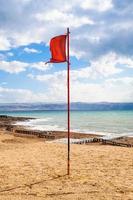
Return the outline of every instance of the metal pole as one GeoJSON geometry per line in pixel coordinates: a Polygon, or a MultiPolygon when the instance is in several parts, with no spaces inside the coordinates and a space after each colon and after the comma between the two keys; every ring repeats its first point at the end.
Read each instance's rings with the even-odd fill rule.
{"type": "Polygon", "coordinates": [[[69,51],[69,37],[70,31],[69,33],[69,28],[67,28],[67,114],[68,130],[68,156],[67,171],[68,176],[70,173],[70,66],[69,51]]]}

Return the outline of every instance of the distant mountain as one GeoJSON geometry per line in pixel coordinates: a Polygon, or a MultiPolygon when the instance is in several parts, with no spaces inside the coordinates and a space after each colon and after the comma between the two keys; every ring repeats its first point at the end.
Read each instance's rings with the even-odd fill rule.
{"type": "MultiPolygon", "coordinates": [[[[12,103],[8,104],[7,103],[3,104],[0,104],[0,111],[22,111],[39,110],[65,110],[67,109],[67,105],[64,103],[59,104],[57,103],[49,103],[51,104],[45,103],[12,103]]],[[[96,103],[84,103],[78,102],[76,103],[71,103],[71,110],[80,110],[97,111],[102,111],[119,110],[133,110],[133,103],[110,103],[106,102],[96,103]]]]}

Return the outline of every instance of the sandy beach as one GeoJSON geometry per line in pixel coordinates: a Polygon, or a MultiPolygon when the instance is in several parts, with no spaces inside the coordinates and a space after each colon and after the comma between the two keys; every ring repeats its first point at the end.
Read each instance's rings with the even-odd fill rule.
{"type": "Polygon", "coordinates": [[[66,158],[67,156],[67,146],[64,144],[55,143],[36,138],[15,137],[8,132],[0,131],[0,153],[1,157],[0,168],[0,199],[3,200],[39,200],[43,199],[54,200],[62,199],[69,200],[67,199],[77,200],[84,199],[86,200],[91,199],[106,200],[110,199],[119,200],[129,200],[133,199],[133,148],[117,147],[113,146],[92,144],[90,145],[79,145],[75,144],[71,145],[71,174],[69,178],[66,174],[67,166],[66,158]]]}

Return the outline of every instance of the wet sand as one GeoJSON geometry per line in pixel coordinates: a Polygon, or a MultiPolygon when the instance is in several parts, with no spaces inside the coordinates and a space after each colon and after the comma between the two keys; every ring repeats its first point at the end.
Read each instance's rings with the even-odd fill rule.
{"type": "Polygon", "coordinates": [[[94,144],[89,145],[77,145],[75,144],[71,145],[71,174],[69,178],[66,174],[67,168],[66,169],[67,163],[66,159],[67,157],[67,146],[63,144],[54,143],[43,140],[45,139],[33,138],[15,137],[8,132],[0,131],[0,156],[1,160],[0,165],[0,200],[39,200],[43,199],[50,200],[90,200],[105,200],[133,200],[133,148],[128,148],[94,144]]]}

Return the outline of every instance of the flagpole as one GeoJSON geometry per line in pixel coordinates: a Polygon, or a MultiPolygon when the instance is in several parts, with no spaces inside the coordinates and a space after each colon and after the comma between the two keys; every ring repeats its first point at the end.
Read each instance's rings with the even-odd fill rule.
{"type": "Polygon", "coordinates": [[[70,31],[69,33],[69,28],[67,28],[67,122],[68,128],[67,126],[68,130],[68,153],[67,172],[68,176],[70,173],[70,65],[69,50],[69,37],[70,31]]]}

